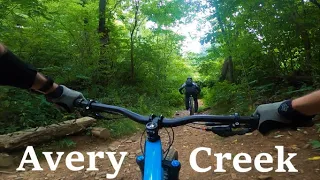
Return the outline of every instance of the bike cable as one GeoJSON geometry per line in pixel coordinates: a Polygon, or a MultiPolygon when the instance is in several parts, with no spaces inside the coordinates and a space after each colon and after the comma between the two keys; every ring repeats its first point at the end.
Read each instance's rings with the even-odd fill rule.
{"type": "MultiPolygon", "coordinates": [[[[172,146],[174,142],[174,131],[172,127],[171,126],[172,134],[172,138],[173,136],[171,143],[169,145],[169,146],[165,152],[165,153],[166,154],[164,158],[165,160],[167,156],[169,152],[169,151],[172,146]]],[[[169,138],[169,142],[170,142],[170,138],[171,140],[169,132],[166,130],[168,132],[169,138]]]]}
{"type": "MultiPolygon", "coordinates": [[[[199,127],[193,126],[186,124],[188,125],[184,125],[195,129],[203,130],[206,130],[206,127],[199,127]]],[[[192,124],[204,125],[206,124],[194,123],[192,124]]]]}
{"type": "Polygon", "coordinates": [[[144,136],[143,135],[145,134],[146,130],[145,128],[142,134],[141,133],[140,142],[140,147],[142,155],[144,155],[144,152],[143,147],[141,143],[144,136]]]}

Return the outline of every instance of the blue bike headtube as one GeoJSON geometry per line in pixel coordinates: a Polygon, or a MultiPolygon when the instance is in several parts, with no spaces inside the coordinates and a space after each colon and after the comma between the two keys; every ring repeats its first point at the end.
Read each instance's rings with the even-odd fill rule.
{"type": "Polygon", "coordinates": [[[162,140],[158,140],[154,142],[149,142],[151,141],[146,140],[145,147],[145,156],[144,175],[143,180],[163,180],[162,157],[163,158],[161,141],[162,140]]]}

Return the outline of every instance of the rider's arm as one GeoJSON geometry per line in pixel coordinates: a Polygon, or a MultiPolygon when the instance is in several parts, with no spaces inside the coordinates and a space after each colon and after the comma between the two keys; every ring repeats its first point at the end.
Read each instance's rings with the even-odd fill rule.
{"type": "Polygon", "coordinates": [[[320,113],[320,90],[319,90],[309,94],[293,100],[292,103],[292,108],[306,115],[314,115],[320,113]]]}
{"type": "Polygon", "coordinates": [[[183,87],[184,89],[186,85],[185,83],[179,88],[179,92],[182,94],[183,94],[182,91],[183,87]]]}
{"type": "Polygon", "coordinates": [[[45,85],[48,80],[46,77],[38,72],[35,77],[33,84],[31,88],[32,89],[39,92],[43,94],[49,94],[57,89],[59,85],[53,82],[52,86],[50,87],[52,88],[48,88],[48,90],[43,91],[39,90],[45,85]]]}
{"type": "Polygon", "coordinates": [[[13,53],[6,49],[4,45],[0,44],[0,85],[5,85],[12,86],[25,89],[28,89],[32,87],[36,76],[37,75],[37,71],[32,67],[30,65],[26,64],[16,57],[13,53]]]}
{"type": "Polygon", "coordinates": [[[32,89],[41,93],[44,94],[49,101],[57,104],[63,107],[69,111],[73,108],[73,101],[78,98],[84,96],[80,92],[74,91],[64,86],[54,83],[52,79],[48,78],[41,74],[34,68],[30,65],[23,62],[15,55],[2,44],[0,42],[0,85],[6,85],[20,88],[25,89],[32,89]]]}
{"type": "Polygon", "coordinates": [[[25,63],[22,61],[10,51],[6,49],[4,45],[0,44],[0,85],[6,85],[20,88],[25,89],[32,89],[39,92],[43,94],[47,94],[53,92],[58,86],[57,84],[53,82],[51,86],[51,84],[47,87],[49,88],[40,89],[45,86],[48,80],[45,76],[41,74],[34,68],[30,65],[25,63]]]}
{"type": "Polygon", "coordinates": [[[195,83],[194,83],[196,87],[196,88],[198,91],[199,94],[201,91],[200,87],[195,83]]]}

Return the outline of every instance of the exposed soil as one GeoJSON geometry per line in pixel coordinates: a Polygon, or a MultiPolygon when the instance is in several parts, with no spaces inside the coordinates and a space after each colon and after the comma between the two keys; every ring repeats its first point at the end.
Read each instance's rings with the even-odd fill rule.
{"type": "MultiPolygon", "coordinates": [[[[316,156],[319,156],[319,152],[314,151],[307,143],[312,139],[318,139],[318,135],[315,127],[301,129],[298,131],[286,131],[274,132],[267,136],[263,136],[256,131],[251,134],[240,136],[236,136],[225,138],[220,137],[212,133],[191,128],[187,126],[174,128],[175,136],[174,147],[179,151],[179,159],[182,163],[182,167],[180,173],[180,179],[198,180],[202,179],[211,180],[242,179],[262,179],[285,180],[320,180],[320,160],[311,161],[306,159],[316,156]],[[263,152],[271,154],[274,158],[273,163],[274,170],[267,173],[261,173],[256,170],[253,164],[241,165],[241,167],[247,167],[251,166],[252,170],[246,173],[239,173],[233,167],[232,161],[228,160],[224,160],[225,173],[214,173],[213,170],[216,169],[216,158],[213,156],[209,156],[205,153],[199,153],[197,157],[197,162],[200,167],[212,166],[212,170],[205,173],[199,173],[193,170],[189,163],[189,157],[192,151],[199,147],[207,147],[212,149],[212,154],[217,153],[231,153],[233,156],[242,152],[250,154],[253,159],[258,154],[263,152]],[[297,153],[297,156],[292,159],[292,163],[299,172],[295,173],[278,173],[273,171],[277,168],[277,152],[275,145],[284,146],[285,150],[285,160],[287,157],[286,153],[297,153]]],[[[139,169],[135,162],[135,156],[140,153],[140,143],[141,132],[131,136],[111,142],[97,139],[93,137],[85,136],[76,136],[71,138],[77,143],[77,147],[72,151],[79,151],[83,153],[95,151],[105,151],[129,152],[125,159],[118,175],[115,179],[136,180],[141,179],[139,169]]],[[[14,172],[11,174],[0,174],[0,179],[32,179],[36,180],[49,179],[64,179],[68,180],[89,179],[105,179],[106,173],[113,173],[114,171],[109,160],[106,156],[104,159],[97,158],[96,163],[99,170],[96,172],[92,171],[86,172],[85,170],[73,172],[66,167],[64,159],[61,160],[57,170],[53,172],[49,170],[46,160],[42,158],[41,165],[44,171],[38,172],[33,171],[19,172],[14,172]]],[[[167,132],[162,129],[161,136],[165,146],[168,139],[167,132]]],[[[188,115],[188,111],[178,111],[175,116],[184,116],[188,115]]],[[[77,165],[84,165],[86,169],[89,166],[88,157],[85,157],[85,162],[77,165]]],[[[262,167],[271,167],[267,164],[262,167]]],[[[117,160],[120,160],[118,155],[117,160]]]]}

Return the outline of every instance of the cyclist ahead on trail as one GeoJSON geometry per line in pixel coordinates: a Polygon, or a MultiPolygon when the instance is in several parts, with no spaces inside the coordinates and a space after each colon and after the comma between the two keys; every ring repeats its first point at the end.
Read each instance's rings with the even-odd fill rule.
{"type": "Polygon", "coordinates": [[[193,82],[192,77],[188,77],[186,81],[179,89],[180,94],[183,94],[182,90],[185,89],[185,102],[186,110],[190,109],[189,108],[189,97],[192,95],[194,99],[195,105],[195,112],[199,111],[198,110],[198,95],[201,91],[200,87],[195,83],[193,82]]]}

